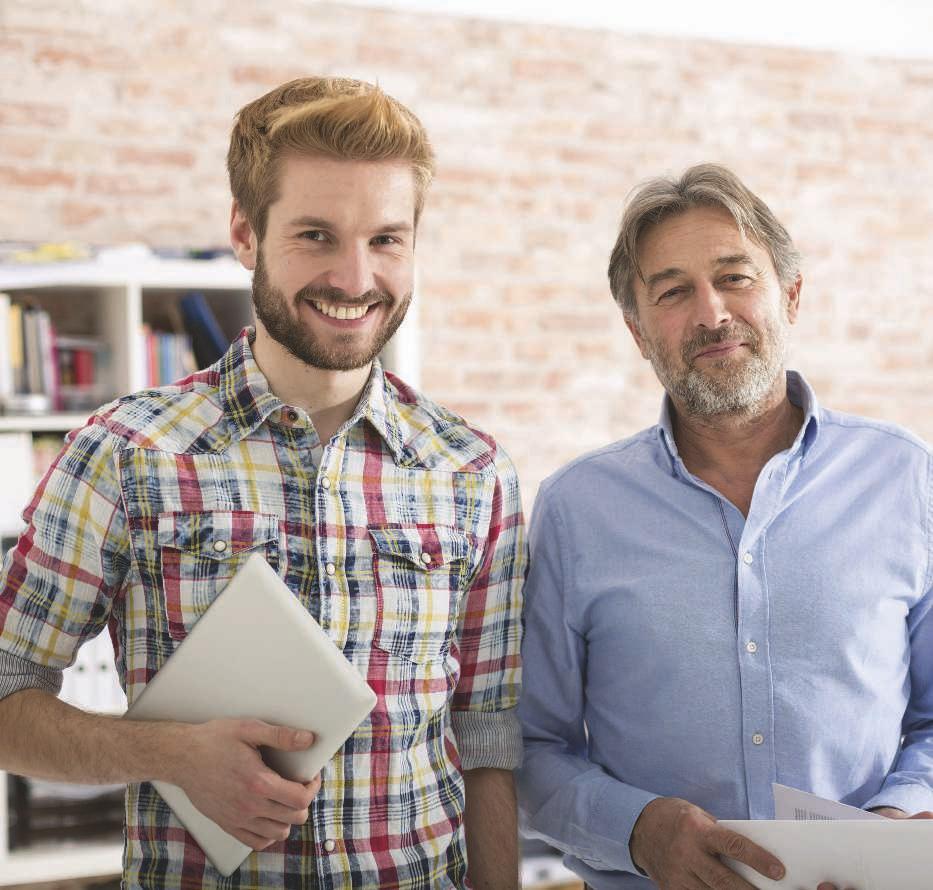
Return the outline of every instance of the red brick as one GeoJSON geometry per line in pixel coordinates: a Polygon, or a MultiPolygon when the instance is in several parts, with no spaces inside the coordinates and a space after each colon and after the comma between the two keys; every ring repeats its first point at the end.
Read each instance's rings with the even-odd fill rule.
{"type": "Polygon", "coordinates": [[[61,127],[68,121],[69,113],[65,107],[38,103],[2,103],[0,107],[0,126],[11,127],[28,127],[37,126],[45,128],[61,127]]]}
{"type": "Polygon", "coordinates": [[[63,225],[69,228],[74,227],[80,227],[106,216],[108,209],[103,205],[77,201],[66,201],[61,204],[60,218],[63,225]]]}
{"type": "Polygon", "coordinates": [[[140,177],[139,175],[99,173],[88,176],[84,187],[89,194],[117,196],[162,196],[174,194],[175,190],[165,178],[156,178],[140,177]]]}
{"type": "Polygon", "coordinates": [[[49,68],[108,69],[118,71],[122,70],[129,64],[130,60],[126,53],[111,46],[93,46],[86,50],[78,50],[73,47],[48,46],[37,49],[33,57],[33,62],[40,67],[49,68]]]}
{"type": "Polygon", "coordinates": [[[7,186],[40,190],[48,188],[65,187],[72,187],[75,183],[75,177],[56,169],[1,166],[0,171],[0,184],[7,186]]]}
{"type": "Polygon", "coordinates": [[[182,149],[159,149],[141,148],[133,146],[127,146],[116,149],[115,154],[115,162],[120,165],[124,164],[163,167],[190,167],[194,165],[196,157],[193,151],[182,149]]]}

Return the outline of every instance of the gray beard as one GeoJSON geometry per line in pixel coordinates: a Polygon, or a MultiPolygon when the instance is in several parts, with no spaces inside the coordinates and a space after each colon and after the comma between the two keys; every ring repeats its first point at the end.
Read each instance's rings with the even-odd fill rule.
{"type": "MultiPolygon", "coordinates": [[[[722,376],[714,376],[689,365],[683,370],[676,368],[668,355],[653,342],[645,341],[648,357],[660,382],[673,399],[681,404],[686,412],[694,416],[706,418],[722,415],[754,414],[757,408],[767,400],[784,371],[786,355],[786,342],[783,325],[780,330],[765,329],[759,337],[751,328],[743,326],[744,339],[749,343],[750,355],[729,374],[722,376]]],[[[696,349],[726,339],[727,331],[721,334],[701,337],[685,345],[684,351],[687,355],[695,353],[696,349]]],[[[726,360],[719,367],[727,367],[726,360]]]]}

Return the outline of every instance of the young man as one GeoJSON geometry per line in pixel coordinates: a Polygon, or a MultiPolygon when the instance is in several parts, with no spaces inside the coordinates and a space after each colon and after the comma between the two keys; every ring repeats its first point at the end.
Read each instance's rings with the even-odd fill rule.
{"type": "Polygon", "coordinates": [[[594,888],[624,888],[659,887],[752,889],[718,859],[724,853],[774,878],[783,867],[772,855],[717,825],[716,819],[773,817],[772,781],[899,817],[933,805],[933,499],[930,448],[898,427],[822,409],[801,375],[785,369],[785,340],[799,313],[801,286],[797,253],[781,222],[729,170],[706,164],[689,169],[679,181],[656,179],[637,191],[626,211],[609,267],[611,288],[641,353],[651,362],[666,392],[659,425],[575,461],[544,483],[534,510],[527,596],[524,697],[520,709],[527,748],[519,786],[529,827],[571,855],[569,862],[594,888]]]}
{"type": "Polygon", "coordinates": [[[412,113],[374,87],[349,79],[309,78],[285,84],[240,110],[227,160],[233,195],[231,238],[238,259],[254,273],[255,330],[246,329],[218,364],[170,387],[129,396],[99,410],[69,441],[24,514],[28,527],[6,560],[0,588],[0,767],[26,775],[80,782],[128,782],[125,887],[513,888],[518,885],[513,770],[522,750],[514,711],[519,693],[520,593],[524,564],[520,498],[513,466],[491,439],[381,370],[377,355],[401,323],[411,298],[416,227],[434,164],[427,136],[412,113]],[[122,681],[131,704],[252,552],[263,554],[378,694],[377,707],[318,778],[307,786],[285,780],[263,765],[258,746],[298,749],[310,745],[310,734],[249,720],[185,724],[142,724],[83,713],[54,698],[79,645],[109,623],[122,681]],[[148,782],[157,778],[181,786],[199,809],[256,850],[230,879],[221,879],[148,782]]]}

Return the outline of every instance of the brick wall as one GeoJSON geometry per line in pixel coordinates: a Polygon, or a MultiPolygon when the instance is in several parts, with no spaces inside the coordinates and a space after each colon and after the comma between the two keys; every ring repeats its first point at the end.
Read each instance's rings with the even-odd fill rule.
{"type": "Polygon", "coordinates": [[[902,422],[933,440],[933,250],[933,63],[656,38],[316,4],[51,2],[6,0],[0,8],[0,239],[74,239],[102,243],[136,239],[163,246],[225,244],[229,197],[222,164],[232,115],[240,106],[282,80],[309,73],[338,73],[374,79],[418,112],[435,139],[440,165],[419,241],[424,390],[496,434],[517,460],[529,502],[541,478],[570,457],[654,422],[660,389],[632,344],[606,288],[605,265],[625,195],[638,180],[709,159],[730,165],[771,204],[803,250],[805,285],[793,356],[828,405],[902,422]]]}

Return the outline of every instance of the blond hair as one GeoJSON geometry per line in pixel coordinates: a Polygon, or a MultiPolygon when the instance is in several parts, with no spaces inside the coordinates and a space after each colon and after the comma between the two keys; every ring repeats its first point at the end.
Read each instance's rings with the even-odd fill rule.
{"type": "Polygon", "coordinates": [[[800,256],[787,231],[764,202],[746,187],[730,169],[714,164],[702,164],[691,167],[677,180],[661,177],[647,181],[634,192],[625,209],[618,237],[610,257],[608,272],[611,293],[627,318],[637,320],[637,306],[634,288],[635,276],[644,281],[637,254],[638,240],[650,228],[668,218],[696,207],[720,207],[731,215],[740,231],[769,252],[779,281],[786,287],[793,283],[799,272],[800,256]]]}
{"type": "Polygon", "coordinates": [[[285,83],[245,106],[238,112],[231,136],[227,164],[232,194],[261,241],[265,233],[268,208],[278,197],[278,178],[281,159],[287,153],[318,154],[339,159],[365,161],[401,161],[411,164],[415,183],[415,223],[420,216],[426,192],[434,171],[434,155],[424,127],[409,109],[374,85],[349,78],[307,77],[285,83]]]}

